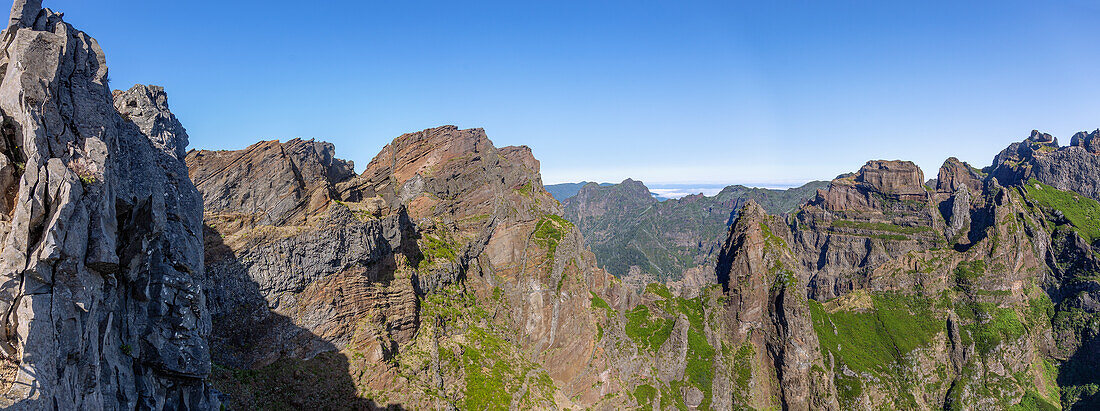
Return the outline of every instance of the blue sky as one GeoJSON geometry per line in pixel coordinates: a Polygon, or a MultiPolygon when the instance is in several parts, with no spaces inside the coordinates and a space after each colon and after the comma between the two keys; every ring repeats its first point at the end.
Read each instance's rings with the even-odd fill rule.
{"type": "Polygon", "coordinates": [[[484,128],[497,146],[526,144],[541,161],[545,182],[616,181],[629,177],[652,183],[734,183],[775,186],[829,178],[878,158],[915,160],[931,178],[945,157],[953,155],[982,167],[1001,149],[1036,128],[1055,134],[1066,145],[1072,132],[1100,127],[1100,4],[1093,1],[762,2],[626,1],[395,2],[345,1],[127,1],[45,0],[45,6],[65,13],[66,20],[96,37],[107,53],[113,87],[125,88],[134,83],[162,84],[168,91],[172,109],[188,129],[193,148],[236,149],[262,139],[316,138],[336,143],[338,156],[354,160],[360,170],[383,146],[399,134],[444,124],[484,128]]]}

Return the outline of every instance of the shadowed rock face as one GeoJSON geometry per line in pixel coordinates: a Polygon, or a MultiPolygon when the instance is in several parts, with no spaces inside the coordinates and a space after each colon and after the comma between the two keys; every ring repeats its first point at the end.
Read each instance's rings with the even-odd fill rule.
{"type": "Polygon", "coordinates": [[[0,305],[3,316],[0,405],[17,409],[216,409],[219,402],[204,381],[210,372],[209,334],[211,325],[203,287],[201,198],[187,177],[181,157],[188,136],[170,114],[161,89],[149,85],[114,94],[126,102],[114,102],[108,84],[104,54],[94,39],[63,22],[60,14],[41,8],[40,1],[16,1],[8,27],[1,35],[5,54],[1,61],[0,108],[4,119],[0,144],[0,192],[4,193],[0,231],[0,305]],[[125,117],[114,106],[121,104],[125,117]]]}

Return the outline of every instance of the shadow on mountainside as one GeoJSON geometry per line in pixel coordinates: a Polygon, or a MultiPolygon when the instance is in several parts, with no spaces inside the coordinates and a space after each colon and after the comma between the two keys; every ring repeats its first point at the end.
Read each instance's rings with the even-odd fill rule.
{"type": "MultiPolygon", "coordinates": [[[[334,345],[308,330],[295,324],[293,320],[270,309],[260,290],[260,285],[248,276],[247,270],[218,270],[232,275],[208,279],[207,299],[212,315],[213,331],[210,339],[213,369],[209,382],[228,397],[224,399],[230,409],[239,410],[265,409],[366,410],[405,410],[401,404],[378,404],[372,399],[360,397],[350,359],[334,345]],[[218,293],[210,288],[219,287],[218,293]]],[[[204,232],[207,267],[212,261],[240,265],[237,256],[214,229],[204,223],[204,232]]]]}
{"type": "Polygon", "coordinates": [[[1100,337],[1093,336],[1085,341],[1060,367],[1056,381],[1063,391],[1063,405],[1068,398],[1072,404],[1067,410],[1100,410],[1100,387],[1096,386],[1100,378],[1100,369],[1096,368],[1100,361],[1100,337]]]}

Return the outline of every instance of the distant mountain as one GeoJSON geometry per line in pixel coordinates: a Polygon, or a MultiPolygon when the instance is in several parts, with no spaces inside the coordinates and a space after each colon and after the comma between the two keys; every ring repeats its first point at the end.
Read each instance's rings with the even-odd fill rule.
{"type": "MultiPolygon", "coordinates": [[[[678,199],[658,201],[642,182],[628,179],[619,184],[602,186],[592,183],[583,186],[576,195],[563,200],[564,217],[577,225],[597,258],[600,267],[619,277],[631,274],[648,274],[659,280],[679,280],[686,276],[713,276],[713,269],[719,249],[737,210],[749,199],[756,200],[768,213],[779,214],[791,211],[815,195],[816,191],[827,186],[828,182],[816,181],[797,188],[778,190],[745,187],[738,185],[728,186],[715,196],[691,195],[678,199]]],[[[688,280],[695,282],[706,279],[693,278],[688,280]]]]}
{"type": "MultiPolygon", "coordinates": [[[[596,184],[589,182],[584,181],[577,183],[564,183],[543,186],[551,195],[551,196],[559,201],[563,201],[568,198],[575,196],[581,189],[583,187],[588,184],[596,184]]],[[[612,183],[599,183],[598,186],[610,186],[615,185],[612,183]]]]}

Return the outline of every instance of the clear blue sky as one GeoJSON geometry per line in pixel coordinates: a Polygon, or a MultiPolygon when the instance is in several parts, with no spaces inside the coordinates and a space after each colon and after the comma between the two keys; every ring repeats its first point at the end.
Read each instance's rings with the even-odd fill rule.
{"type": "Polygon", "coordinates": [[[340,157],[354,160],[360,171],[382,146],[399,134],[444,124],[485,128],[497,146],[528,144],[542,162],[544,181],[618,181],[629,176],[646,182],[783,184],[832,177],[874,158],[916,160],[929,178],[950,154],[984,167],[1001,148],[1038,128],[1055,134],[1066,145],[1072,132],[1100,127],[1100,5],[1094,1],[793,2],[585,1],[430,2],[422,1],[126,1],[45,0],[46,6],[65,13],[66,20],[96,37],[107,53],[113,87],[125,88],[134,83],[162,84],[168,91],[172,108],[189,131],[193,148],[235,149],[262,139],[317,138],[335,143],[340,157]]]}

